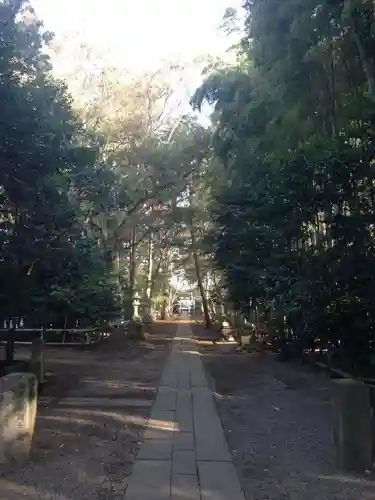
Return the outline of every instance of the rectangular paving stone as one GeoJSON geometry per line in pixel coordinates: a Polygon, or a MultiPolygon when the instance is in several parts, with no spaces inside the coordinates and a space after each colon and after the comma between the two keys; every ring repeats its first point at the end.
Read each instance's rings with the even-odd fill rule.
{"type": "Polygon", "coordinates": [[[177,403],[177,407],[175,419],[176,421],[176,430],[187,432],[193,432],[193,408],[191,392],[183,390],[179,392],[177,403]]]}
{"type": "Polygon", "coordinates": [[[186,363],[186,357],[182,351],[180,347],[175,346],[174,350],[173,348],[171,359],[170,357],[171,364],[170,366],[174,368],[176,372],[179,371],[186,371],[187,366],[186,363]]]}
{"type": "Polygon", "coordinates": [[[202,461],[214,461],[227,462],[231,462],[232,457],[228,450],[227,445],[218,445],[207,443],[208,444],[203,444],[196,448],[196,454],[197,460],[202,461]]]}
{"type": "Polygon", "coordinates": [[[147,440],[153,439],[154,440],[163,440],[170,441],[174,439],[174,431],[165,430],[161,429],[157,429],[150,427],[148,427],[145,432],[144,435],[144,439],[147,440]]]}
{"type": "Polygon", "coordinates": [[[245,500],[245,497],[240,485],[236,470],[232,462],[198,462],[198,466],[201,492],[201,500],[245,500]]]}
{"type": "Polygon", "coordinates": [[[191,387],[190,377],[185,375],[178,377],[178,381],[177,386],[179,390],[182,389],[182,390],[186,389],[190,389],[191,387]]]}
{"type": "Polygon", "coordinates": [[[216,407],[211,390],[207,387],[198,386],[200,387],[192,387],[192,395],[194,411],[206,410],[211,412],[217,414],[216,407]]]}
{"type": "Polygon", "coordinates": [[[192,409],[193,401],[192,396],[192,392],[189,387],[188,389],[179,388],[178,392],[177,403],[177,408],[182,408],[182,407],[186,408],[188,407],[192,409]]]}
{"type": "Polygon", "coordinates": [[[207,388],[203,387],[198,387],[193,389],[193,400],[194,426],[197,460],[230,461],[232,460],[224,434],[222,426],[215,407],[211,391],[207,388]]]}
{"type": "Polygon", "coordinates": [[[193,359],[191,361],[191,383],[194,388],[194,386],[201,387],[207,387],[208,383],[207,384],[207,379],[204,371],[202,362],[199,357],[198,355],[195,355],[193,359]]]}
{"type": "Polygon", "coordinates": [[[177,450],[194,450],[195,446],[194,438],[194,434],[191,432],[176,432],[174,438],[174,449],[177,450]]]}
{"type": "Polygon", "coordinates": [[[137,455],[137,459],[142,460],[170,460],[172,456],[173,444],[172,440],[162,440],[148,439],[143,442],[137,455]]]}
{"type": "Polygon", "coordinates": [[[193,370],[191,378],[191,383],[192,387],[207,387],[208,385],[207,380],[204,374],[196,374],[193,370]]]}
{"type": "Polygon", "coordinates": [[[224,434],[220,419],[218,418],[216,414],[207,410],[206,414],[203,410],[199,411],[194,411],[194,417],[195,434],[200,437],[200,435],[207,436],[207,438],[211,437],[217,440],[224,440],[224,434]]]}
{"type": "Polygon", "coordinates": [[[177,374],[176,370],[177,369],[170,365],[163,371],[160,382],[159,386],[167,386],[175,388],[177,388],[177,374]]]}
{"type": "Polygon", "coordinates": [[[208,386],[201,359],[196,352],[194,341],[187,340],[192,336],[190,327],[182,325],[180,337],[186,338],[186,343],[175,339],[167,367],[163,373],[159,389],[145,433],[145,439],[136,460],[125,497],[126,500],[245,500],[236,473],[211,391],[208,386]],[[200,473],[198,480],[197,467],[200,473]]]}
{"type": "Polygon", "coordinates": [[[188,432],[192,433],[194,430],[193,418],[191,413],[181,410],[176,412],[175,423],[175,425],[176,431],[183,432],[188,432]]]}
{"type": "Polygon", "coordinates": [[[153,408],[153,410],[163,410],[172,411],[176,410],[177,404],[177,390],[170,387],[163,386],[159,388],[153,408]]]}
{"type": "Polygon", "coordinates": [[[171,484],[171,500],[201,500],[200,493],[198,483],[198,479],[196,475],[185,475],[173,474],[171,484]]]}
{"type": "Polygon", "coordinates": [[[229,452],[228,447],[221,425],[219,426],[214,425],[209,428],[209,415],[206,417],[203,416],[201,420],[195,416],[194,425],[195,423],[195,438],[197,459],[200,460],[227,461],[233,460],[229,452]]]}
{"type": "Polygon", "coordinates": [[[160,385],[161,386],[169,387],[177,389],[178,385],[178,380],[176,376],[174,375],[170,375],[162,378],[160,385]]]}
{"type": "Polygon", "coordinates": [[[168,441],[172,442],[174,440],[175,424],[175,412],[171,411],[155,409],[153,408],[151,412],[150,418],[147,423],[147,428],[144,434],[144,439],[147,440],[154,439],[168,441]]]}
{"type": "Polygon", "coordinates": [[[112,398],[90,397],[66,397],[59,401],[60,406],[69,406],[77,407],[81,406],[88,407],[102,407],[115,408],[138,407],[148,407],[152,406],[153,402],[149,400],[139,399],[120,398],[116,397],[112,398]]]}
{"type": "Polygon", "coordinates": [[[191,450],[176,450],[173,452],[172,465],[172,474],[196,474],[197,471],[196,466],[195,452],[191,450]]]}
{"type": "Polygon", "coordinates": [[[171,410],[163,410],[153,407],[151,411],[150,418],[151,421],[150,426],[156,428],[162,428],[167,427],[173,429],[173,425],[175,420],[175,411],[171,410]],[[158,425],[159,422],[159,427],[158,425]]]}
{"type": "Polygon", "coordinates": [[[170,496],[171,472],[171,461],[165,461],[137,460],[134,465],[131,477],[125,495],[125,500],[169,500],[170,496]]]}

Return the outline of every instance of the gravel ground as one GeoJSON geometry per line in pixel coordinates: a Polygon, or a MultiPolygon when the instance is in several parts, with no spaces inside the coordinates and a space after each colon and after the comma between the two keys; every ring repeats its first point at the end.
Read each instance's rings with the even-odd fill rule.
{"type": "Polygon", "coordinates": [[[304,367],[279,362],[270,354],[243,354],[234,352],[235,347],[220,345],[212,346],[204,345],[202,349],[204,365],[216,389],[216,400],[227,438],[235,460],[243,487],[248,500],[375,500],[375,484],[373,475],[359,477],[343,473],[336,467],[332,442],[330,407],[330,386],[327,378],[304,367]]]}
{"type": "Polygon", "coordinates": [[[166,360],[170,338],[174,335],[175,325],[157,324],[144,342],[128,341],[115,336],[99,346],[85,350],[62,348],[47,349],[47,368],[49,380],[40,397],[31,461],[27,466],[9,473],[2,471],[0,479],[0,500],[123,500],[135,455],[138,450],[156,392],[158,381],[166,360]],[[91,402],[87,405],[87,398],[91,398],[91,402]]]}

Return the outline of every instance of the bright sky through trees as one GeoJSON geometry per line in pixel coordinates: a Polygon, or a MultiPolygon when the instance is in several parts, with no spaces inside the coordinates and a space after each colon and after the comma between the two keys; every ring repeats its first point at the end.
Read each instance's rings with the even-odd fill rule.
{"type": "Polygon", "coordinates": [[[225,51],[232,42],[217,28],[227,7],[241,7],[241,0],[179,0],[144,0],[140,2],[132,0],[107,0],[103,2],[96,0],[65,0],[62,7],[58,0],[31,0],[38,14],[44,20],[46,28],[55,32],[58,37],[68,34],[77,35],[91,44],[109,51],[114,59],[128,68],[141,69],[155,67],[161,59],[176,60],[189,60],[201,54],[209,54],[219,56],[225,55],[225,51]]]}
{"type": "MultiPolygon", "coordinates": [[[[104,54],[108,64],[113,64],[127,72],[155,71],[169,62],[182,64],[185,68],[181,88],[176,89],[176,98],[184,103],[185,112],[191,112],[189,100],[194,91],[201,83],[201,68],[191,63],[199,56],[223,59],[230,62],[235,54],[228,54],[228,50],[239,38],[234,35],[229,36],[220,27],[226,8],[233,7],[242,12],[241,6],[242,0],[150,0],[137,1],[131,0],[64,0],[63,7],[59,0],[30,0],[39,18],[43,20],[46,29],[54,32],[58,43],[64,47],[63,57],[53,58],[54,70],[58,77],[63,77],[81,66],[82,62],[78,57],[80,43],[86,44],[99,54],[104,54]]],[[[206,105],[199,116],[202,123],[208,123],[208,117],[212,110],[206,105]]],[[[70,82],[70,90],[75,94],[74,85],[70,82]]]]}

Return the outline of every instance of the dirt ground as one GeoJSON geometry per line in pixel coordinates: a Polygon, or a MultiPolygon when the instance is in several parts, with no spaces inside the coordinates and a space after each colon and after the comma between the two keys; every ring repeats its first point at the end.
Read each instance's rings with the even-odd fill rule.
{"type": "MultiPolygon", "coordinates": [[[[90,348],[47,348],[47,366],[48,382],[41,393],[31,462],[27,466],[11,473],[0,474],[0,500],[123,500],[135,455],[138,449],[169,349],[170,341],[175,334],[176,324],[156,323],[143,342],[128,341],[116,335],[103,344],[90,348]]],[[[247,500],[375,500],[375,484],[373,475],[354,476],[343,473],[336,468],[332,443],[330,404],[330,382],[325,376],[298,365],[279,363],[272,355],[236,353],[234,344],[214,344],[210,341],[217,336],[195,324],[194,331],[199,341],[203,361],[214,392],[219,412],[247,500]]]]}
{"type": "Polygon", "coordinates": [[[127,340],[116,334],[96,347],[80,348],[46,348],[46,369],[48,381],[40,396],[31,461],[27,466],[10,473],[2,472],[0,479],[0,500],[107,500],[123,499],[135,454],[139,446],[156,392],[158,382],[168,354],[170,341],[175,332],[175,324],[157,323],[146,336],[146,341],[127,340]]]}
{"type": "Polygon", "coordinates": [[[358,478],[344,473],[336,467],[332,441],[330,381],[324,374],[315,372],[310,368],[279,362],[270,354],[235,353],[236,346],[221,344],[213,345],[206,341],[200,343],[203,362],[214,389],[219,412],[246,496],[251,500],[375,500],[375,482],[372,473],[358,478]]]}

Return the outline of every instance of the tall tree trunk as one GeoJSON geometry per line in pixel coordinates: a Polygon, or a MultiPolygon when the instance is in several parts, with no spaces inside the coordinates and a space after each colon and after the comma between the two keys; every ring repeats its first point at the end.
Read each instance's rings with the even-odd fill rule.
{"type": "Polygon", "coordinates": [[[163,291],[163,300],[161,308],[161,320],[165,320],[167,315],[168,297],[168,291],[166,287],[165,287],[163,291]]]}
{"type": "Polygon", "coordinates": [[[131,295],[132,299],[133,298],[135,286],[136,272],[136,248],[135,244],[136,238],[136,231],[134,228],[133,232],[131,244],[130,260],[129,279],[129,284],[131,295]]]}
{"type": "Polygon", "coordinates": [[[171,317],[172,315],[173,307],[173,303],[174,297],[173,290],[171,286],[169,286],[168,289],[168,304],[167,309],[168,317],[171,317]]]}
{"type": "Polygon", "coordinates": [[[193,228],[191,226],[191,236],[193,251],[193,256],[195,267],[198,285],[200,292],[202,303],[206,328],[210,328],[212,324],[210,315],[209,310],[208,302],[202,278],[201,266],[200,265],[199,257],[196,250],[196,236],[193,228]]]}
{"type": "Polygon", "coordinates": [[[192,178],[189,188],[189,197],[191,212],[190,225],[190,229],[192,250],[196,273],[198,285],[200,292],[206,328],[210,328],[212,325],[211,317],[210,316],[208,302],[205,288],[203,283],[201,267],[199,257],[197,251],[197,240],[195,231],[194,220],[194,216],[196,205],[196,195],[192,178]]]}
{"type": "Polygon", "coordinates": [[[276,302],[276,325],[278,337],[279,339],[280,359],[284,361],[288,360],[287,343],[286,334],[285,330],[284,313],[284,303],[282,298],[278,298],[276,302]]]}
{"type": "Polygon", "coordinates": [[[134,228],[132,235],[130,253],[129,279],[129,302],[126,313],[128,317],[132,317],[134,313],[134,304],[133,306],[134,299],[136,279],[137,266],[136,255],[136,228],[134,228]]]}
{"type": "Polygon", "coordinates": [[[121,260],[120,245],[118,241],[116,241],[116,249],[114,261],[114,269],[117,283],[118,291],[120,295],[123,305],[124,303],[124,290],[123,283],[121,277],[121,260]]]}
{"type": "Polygon", "coordinates": [[[162,261],[162,257],[160,257],[154,270],[153,270],[150,287],[150,296],[152,300],[152,298],[154,294],[156,281],[160,274],[160,272],[162,261]]]}
{"type": "Polygon", "coordinates": [[[148,249],[148,259],[147,282],[147,288],[146,293],[148,304],[148,311],[151,315],[152,304],[151,301],[152,297],[153,279],[153,236],[152,231],[149,236],[148,249]]]}

